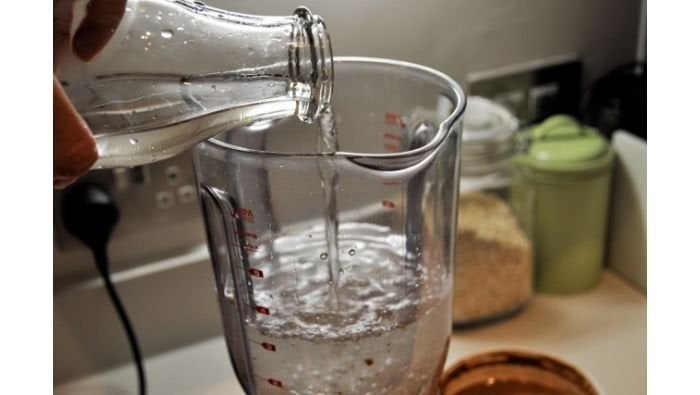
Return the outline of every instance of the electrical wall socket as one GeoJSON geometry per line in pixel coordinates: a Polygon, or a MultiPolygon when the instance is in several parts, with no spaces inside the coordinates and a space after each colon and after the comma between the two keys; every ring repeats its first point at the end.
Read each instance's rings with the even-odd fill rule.
{"type": "Polygon", "coordinates": [[[554,114],[562,114],[576,115],[578,104],[581,94],[582,63],[577,55],[570,54],[484,71],[468,73],[466,77],[466,88],[470,95],[486,97],[502,104],[509,108],[519,119],[523,126],[539,122],[554,114]]]}

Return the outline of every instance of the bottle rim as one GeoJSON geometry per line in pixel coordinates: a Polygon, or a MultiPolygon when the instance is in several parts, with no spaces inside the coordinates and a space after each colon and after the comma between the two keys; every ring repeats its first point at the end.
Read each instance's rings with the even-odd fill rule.
{"type": "Polygon", "coordinates": [[[297,116],[301,121],[309,123],[316,121],[321,113],[330,109],[334,80],[332,47],[330,37],[324,20],[320,16],[312,14],[308,8],[301,6],[294,11],[295,16],[299,18],[301,30],[295,33],[303,42],[308,43],[311,70],[305,77],[309,78],[311,89],[309,98],[298,102],[297,116]]]}

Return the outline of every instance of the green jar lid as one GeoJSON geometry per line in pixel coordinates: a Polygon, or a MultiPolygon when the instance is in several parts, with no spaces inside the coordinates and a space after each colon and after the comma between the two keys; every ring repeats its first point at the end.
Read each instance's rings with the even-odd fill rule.
{"type": "Polygon", "coordinates": [[[567,115],[555,115],[525,131],[520,137],[523,144],[527,148],[516,157],[516,161],[520,166],[529,167],[532,172],[563,176],[581,176],[610,170],[613,162],[613,151],[607,140],[599,133],[597,129],[579,124],[577,120],[567,115]]]}

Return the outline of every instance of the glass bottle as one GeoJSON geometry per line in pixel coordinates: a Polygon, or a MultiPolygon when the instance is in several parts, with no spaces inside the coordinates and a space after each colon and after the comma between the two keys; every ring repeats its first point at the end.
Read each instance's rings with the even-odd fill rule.
{"type": "MultiPolygon", "coordinates": [[[[69,98],[90,127],[96,139],[99,158],[92,168],[104,168],[141,165],[170,157],[182,152],[196,143],[230,128],[265,120],[294,116],[305,122],[312,122],[329,105],[333,78],[331,43],[323,20],[300,6],[291,17],[258,16],[235,13],[181,0],[129,0],[122,18],[111,39],[95,59],[85,62],[72,53],[59,60],[57,75],[69,98]]],[[[85,2],[75,2],[74,15],[85,14],[85,2]]]]}
{"type": "Polygon", "coordinates": [[[463,138],[461,156],[459,205],[454,268],[453,324],[457,329],[493,321],[509,316],[521,310],[532,295],[533,260],[531,243],[526,233],[522,228],[512,204],[513,170],[512,158],[515,153],[515,133],[518,128],[518,122],[514,115],[503,106],[482,97],[469,97],[463,123],[463,138]]]}

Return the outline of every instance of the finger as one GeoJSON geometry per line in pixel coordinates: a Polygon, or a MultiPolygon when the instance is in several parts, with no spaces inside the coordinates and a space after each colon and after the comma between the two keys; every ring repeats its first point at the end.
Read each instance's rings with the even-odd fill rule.
{"type": "Polygon", "coordinates": [[[86,7],[86,15],[76,32],[72,42],[72,48],[75,54],[82,60],[87,62],[93,59],[104,47],[111,38],[119,24],[124,14],[125,10],[126,0],[91,0],[86,7]]]}
{"type": "Polygon", "coordinates": [[[53,17],[53,68],[55,73],[58,62],[58,60],[68,49],[68,44],[70,41],[70,29],[72,21],[73,7],[74,0],[54,0],[53,17]]]}
{"type": "Polygon", "coordinates": [[[53,143],[54,185],[58,187],[64,186],[76,179],[90,169],[97,159],[97,150],[95,141],[88,126],[73,107],[55,76],[53,82],[53,108],[54,128],[53,143]]]}

